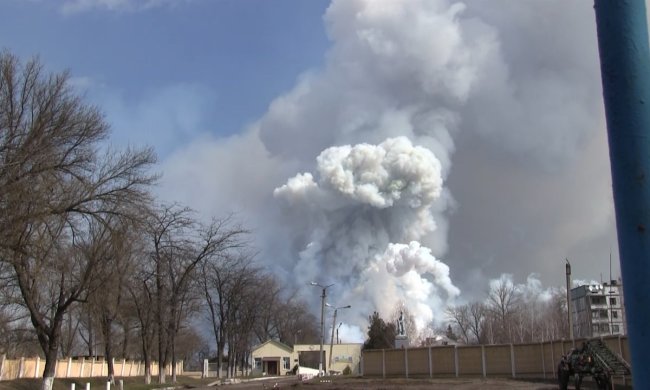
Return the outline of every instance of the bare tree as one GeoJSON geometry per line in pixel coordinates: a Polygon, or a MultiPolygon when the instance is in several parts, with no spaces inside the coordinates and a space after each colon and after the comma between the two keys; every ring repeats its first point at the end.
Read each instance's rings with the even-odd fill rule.
{"type": "Polygon", "coordinates": [[[46,360],[43,376],[43,389],[50,390],[54,379],[54,366],[61,342],[61,327],[64,315],[74,302],[84,299],[101,258],[95,261],[86,256],[90,250],[104,250],[100,248],[91,249],[83,240],[89,236],[89,221],[104,221],[112,217],[128,217],[132,206],[149,201],[147,187],[156,179],[145,172],[155,160],[152,150],[130,150],[120,153],[109,151],[101,155],[97,151],[99,144],[108,134],[108,126],[96,107],[85,105],[69,86],[67,73],[44,75],[37,59],[22,64],[14,55],[3,51],[0,58],[0,260],[10,265],[12,276],[18,285],[24,306],[28,311],[46,360]]]}
{"type": "Polygon", "coordinates": [[[518,308],[519,300],[519,294],[515,285],[508,279],[503,277],[491,286],[487,299],[487,307],[492,315],[491,317],[496,323],[492,325],[492,330],[495,335],[497,343],[508,343],[513,342],[514,336],[514,315],[518,308]]]}
{"type": "Polygon", "coordinates": [[[173,379],[175,382],[175,340],[178,330],[178,324],[189,299],[193,298],[190,293],[190,285],[200,264],[227,252],[244,246],[247,231],[233,223],[232,218],[215,219],[208,225],[202,225],[195,220],[191,210],[174,205],[163,206],[152,215],[147,229],[152,245],[150,258],[153,262],[153,273],[155,281],[156,319],[158,326],[159,382],[165,384],[165,368],[171,357],[173,379]]]}
{"type": "Polygon", "coordinates": [[[453,307],[449,307],[446,312],[449,320],[451,320],[459,334],[462,342],[466,344],[469,344],[470,337],[471,319],[469,304],[462,305],[453,307]]]}

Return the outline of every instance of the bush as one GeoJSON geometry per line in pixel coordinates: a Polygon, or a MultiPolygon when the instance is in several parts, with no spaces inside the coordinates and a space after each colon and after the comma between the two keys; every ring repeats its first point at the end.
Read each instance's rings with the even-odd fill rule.
{"type": "Polygon", "coordinates": [[[344,375],[351,375],[352,371],[349,365],[347,366],[346,366],[342,373],[344,375]]]}

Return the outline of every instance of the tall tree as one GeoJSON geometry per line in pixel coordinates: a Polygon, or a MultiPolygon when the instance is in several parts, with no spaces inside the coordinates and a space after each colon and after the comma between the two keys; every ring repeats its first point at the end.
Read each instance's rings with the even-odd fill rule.
{"type": "Polygon", "coordinates": [[[207,225],[201,224],[195,220],[192,210],[175,205],[164,205],[151,215],[147,230],[151,243],[151,259],[153,263],[152,269],[155,282],[155,310],[158,333],[158,341],[159,383],[165,383],[165,369],[171,359],[173,380],[175,381],[175,338],[178,332],[179,319],[188,303],[188,299],[194,299],[190,285],[203,262],[245,245],[246,230],[232,222],[232,218],[214,219],[207,225]]]}
{"type": "Polygon", "coordinates": [[[375,311],[370,317],[369,315],[368,337],[364,343],[363,349],[383,349],[394,348],[394,341],[397,334],[396,330],[396,326],[393,321],[387,323],[380,317],[378,312],[375,311]]]}
{"type": "Polygon", "coordinates": [[[99,247],[92,249],[83,241],[90,236],[89,223],[93,221],[103,222],[110,218],[128,218],[134,206],[149,202],[148,187],[156,178],[146,172],[155,159],[151,149],[98,153],[99,144],[108,136],[108,126],[97,108],[84,104],[68,84],[68,73],[45,75],[37,59],[22,64],[13,54],[4,51],[0,56],[0,261],[10,264],[11,274],[19,288],[24,306],[28,312],[46,360],[43,375],[43,389],[50,390],[53,384],[55,364],[61,340],[61,327],[64,315],[74,302],[84,299],[102,257],[98,256],[93,260],[84,254],[88,250],[104,250],[99,247]]]}

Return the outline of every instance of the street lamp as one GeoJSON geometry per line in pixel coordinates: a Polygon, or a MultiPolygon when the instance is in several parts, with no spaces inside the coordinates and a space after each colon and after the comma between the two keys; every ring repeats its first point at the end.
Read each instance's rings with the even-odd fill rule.
{"type": "MultiPolygon", "coordinates": [[[[334,339],[334,331],[336,320],[337,312],[339,309],[343,309],[352,308],[350,307],[352,306],[348,305],[347,306],[343,306],[334,308],[331,337],[330,350],[328,366],[331,370],[332,362],[333,343],[334,339]]],[[[327,305],[331,307],[329,304],[327,305]]]]}
{"type": "Polygon", "coordinates": [[[324,332],[324,312],[326,293],[326,289],[334,285],[332,284],[325,286],[312,281],[309,285],[316,286],[322,288],[322,292],[321,299],[322,299],[321,306],[321,333],[320,342],[319,365],[319,375],[322,375],[323,370],[322,368],[323,362],[322,353],[323,355],[324,332]]]}

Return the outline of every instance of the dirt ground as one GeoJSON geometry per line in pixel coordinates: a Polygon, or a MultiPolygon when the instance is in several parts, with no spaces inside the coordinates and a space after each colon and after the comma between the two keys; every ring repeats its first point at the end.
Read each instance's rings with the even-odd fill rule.
{"type": "Polygon", "coordinates": [[[224,386],[220,386],[220,388],[243,390],[262,389],[302,389],[306,390],[365,389],[387,390],[410,389],[444,390],[448,389],[459,390],[554,390],[558,388],[557,384],[491,378],[487,379],[478,378],[474,379],[467,378],[463,379],[450,378],[429,380],[417,379],[379,379],[353,378],[315,379],[305,382],[300,382],[294,377],[289,378],[270,378],[262,380],[224,386]]]}

